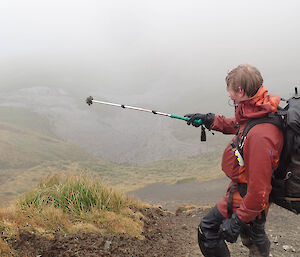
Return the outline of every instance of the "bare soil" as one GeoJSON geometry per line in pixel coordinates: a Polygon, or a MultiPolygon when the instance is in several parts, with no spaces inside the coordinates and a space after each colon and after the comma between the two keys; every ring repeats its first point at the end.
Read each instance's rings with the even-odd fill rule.
{"type": "MultiPolygon", "coordinates": [[[[151,203],[162,205],[162,208],[149,208],[142,210],[145,216],[143,233],[144,239],[132,238],[122,234],[116,235],[104,235],[93,233],[72,234],[62,235],[57,233],[53,239],[49,239],[22,231],[19,240],[11,243],[13,248],[18,252],[19,256],[41,257],[74,256],[83,256],[88,257],[95,256],[163,256],[172,257],[176,256],[191,257],[202,256],[198,247],[197,240],[197,227],[202,217],[208,212],[209,208],[196,208],[186,212],[179,208],[176,212],[165,211],[167,208],[172,211],[179,205],[183,203],[187,203],[199,205],[213,205],[224,192],[227,182],[224,178],[213,182],[201,183],[193,183],[173,185],[162,185],[164,184],[153,185],[138,191],[131,193],[142,200],[146,200],[151,203]],[[203,196],[206,200],[201,200],[203,196]]],[[[300,257],[300,217],[294,214],[276,206],[272,206],[269,213],[266,230],[272,243],[271,251],[272,257],[300,257]]],[[[248,250],[243,246],[239,240],[236,244],[228,244],[231,251],[231,255],[235,257],[248,256],[248,250]]]]}

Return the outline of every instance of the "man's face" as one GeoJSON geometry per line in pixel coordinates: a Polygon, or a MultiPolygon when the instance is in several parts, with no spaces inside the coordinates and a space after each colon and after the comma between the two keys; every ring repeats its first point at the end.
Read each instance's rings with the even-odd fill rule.
{"type": "Polygon", "coordinates": [[[231,100],[232,100],[237,104],[238,104],[242,101],[245,101],[246,100],[250,98],[245,94],[244,90],[243,90],[239,87],[237,92],[233,90],[232,86],[230,85],[228,86],[227,87],[227,91],[231,100]]]}

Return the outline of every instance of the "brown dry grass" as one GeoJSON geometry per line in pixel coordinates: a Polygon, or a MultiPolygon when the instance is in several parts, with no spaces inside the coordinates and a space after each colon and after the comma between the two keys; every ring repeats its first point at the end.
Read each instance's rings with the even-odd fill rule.
{"type": "Polygon", "coordinates": [[[182,213],[186,214],[184,215],[189,215],[196,211],[200,210],[204,210],[204,211],[212,208],[213,207],[208,205],[206,206],[197,206],[193,204],[184,204],[179,206],[178,206],[175,211],[175,214],[178,215],[182,213]]]}
{"type": "MultiPolygon", "coordinates": [[[[85,176],[75,176],[73,175],[62,178],[57,175],[52,175],[40,182],[39,186],[26,194],[14,205],[0,209],[0,228],[2,233],[2,237],[8,240],[17,240],[19,237],[19,232],[24,231],[53,238],[54,233],[69,233],[88,232],[111,233],[125,233],[133,237],[137,237],[142,238],[141,234],[143,230],[143,216],[140,210],[149,206],[112,189],[104,186],[92,178],[85,176]]],[[[12,251],[7,243],[3,239],[0,243],[0,248],[1,256],[11,256],[12,251]]]]}

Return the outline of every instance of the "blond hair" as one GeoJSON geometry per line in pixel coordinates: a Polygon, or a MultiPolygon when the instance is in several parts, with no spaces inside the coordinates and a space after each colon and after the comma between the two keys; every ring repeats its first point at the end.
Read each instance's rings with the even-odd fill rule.
{"type": "Polygon", "coordinates": [[[227,86],[227,87],[231,87],[235,92],[239,92],[239,88],[243,90],[248,95],[246,96],[250,97],[254,96],[263,83],[263,79],[258,69],[248,64],[242,64],[237,67],[228,73],[225,80],[226,80],[227,86]]]}

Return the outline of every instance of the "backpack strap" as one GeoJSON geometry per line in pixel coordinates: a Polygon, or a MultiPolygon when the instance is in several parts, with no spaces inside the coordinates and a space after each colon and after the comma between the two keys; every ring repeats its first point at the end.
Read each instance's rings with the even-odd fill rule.
{"type": "Polygon", "coordinates": [[[280,129],[283,129],[283,122],[282,118],[283,112],[279,112],[275,113],[271,113],[261,118],[255,119],[250,120],[246,126],[243,131],[242,136],[240,140],[239,145],[240,150],[242,150],[244,142],[249,131],[255,126],[259,124],[266,123],[270,123],[276,126],[280,129]]]}
{"type": "Polygon", "coordinates": [[[227,203],[227,214],[228,218],[232,218],[231,217],[233,213],[233,194],[236,192],[237,188],[237,184],[236,182],[232,182],[234,183],[232,184],[230,189],[228,198],[227,203]]]}
{"type": "Polygon", "coordinates": [[[247,194],[247,184],[243,183],[241,183],[233,182],[233,183],[230,189],[228,198],[227,203],[227,212],[228,218],[232,218],[231,217],[233,213],[233,194],[237,191],[238,191],[243,199],[246,194],[247,194]]]}
{"type": "Polygon", "coordinates": [[[281,117],[279,113],[277,114],[270,114],[266,116],[261,118],[255,119],[250,120],[246,126],[243,132],[242,137],[245,137],[251,129],[255,126],[259,124],[266,123],[270,123],[275,125],[281,129],[283,128],[282,118],[281,117]]]}

